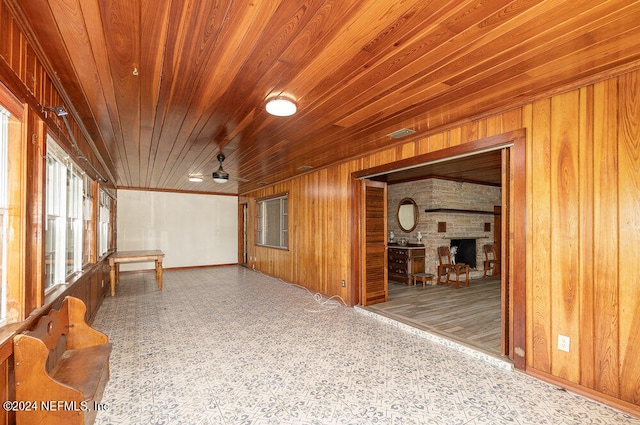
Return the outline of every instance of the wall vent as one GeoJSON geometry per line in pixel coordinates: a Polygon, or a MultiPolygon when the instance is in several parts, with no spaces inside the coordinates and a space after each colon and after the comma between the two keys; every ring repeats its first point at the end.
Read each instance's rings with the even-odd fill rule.
{"type": "Polygon", "coordinates": [[[414,130],[406,128],[403,128],[388,134],[389,137],[397,139],[407,136],[416,132],[414,130]]]}

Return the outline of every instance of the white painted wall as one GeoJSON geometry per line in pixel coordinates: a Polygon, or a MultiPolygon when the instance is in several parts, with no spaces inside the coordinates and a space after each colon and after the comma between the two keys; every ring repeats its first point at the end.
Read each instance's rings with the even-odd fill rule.
{"type": "MultiPolygon", "coordinates": [[[[177,267],[200,266],[237,263],[238,249],[238,197],[228,196],[129,190],[117,190],[117,247],[118,251],[161,249],[165,254],[163,264],[165,268],[177,267]]],[[[121,271],[154,269],[153,262],[141,263],[121,264],[121,271]]]]}

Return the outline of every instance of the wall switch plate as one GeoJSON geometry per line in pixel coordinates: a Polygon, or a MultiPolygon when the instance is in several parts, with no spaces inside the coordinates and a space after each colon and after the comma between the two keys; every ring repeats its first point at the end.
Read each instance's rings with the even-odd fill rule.
{"type": "Polygon", "coordinates": [[[569,352],[570,350],[570,337],[558,334],[558,349],[562,351],[569,352]]]}

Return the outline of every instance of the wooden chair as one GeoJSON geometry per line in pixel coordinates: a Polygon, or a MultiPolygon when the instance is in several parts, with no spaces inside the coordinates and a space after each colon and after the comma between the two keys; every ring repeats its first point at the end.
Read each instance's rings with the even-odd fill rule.
{"type": "Polygon", "coordinates": [[[438,273],[438,284],[447,284],[459,288],[461,274],[466,274],[465,285],[469,287],[469,265],[465,264],[454,264],[451,259],[450,248],[447,246],[442,246],[437,248],[438,260],[439,260],[438,273]],[[451,271],[455,272],[456,277],[455,280],[451,279],[451,271]]]}
{"type": "Polygon", "coordinates": [[[495,244],[486,244],[483,248],[485,256],[483,277],[491,276],[495,276],[500,274],[500,260],[496,259],[495,248],[495,244]]]}

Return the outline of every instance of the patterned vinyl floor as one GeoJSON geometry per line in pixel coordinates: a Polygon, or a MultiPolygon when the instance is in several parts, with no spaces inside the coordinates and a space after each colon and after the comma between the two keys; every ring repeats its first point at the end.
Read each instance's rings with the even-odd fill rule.
{"type": "Polygon", "coordinates": [[[158,292],[152,272],[123,274],[116,296],[104,299],[93,326],[109,335],[114,346],[111,361],[111,377],[102,400],[106,407],[98,413],[96,424],[172,424],[546,424],[640,424],[640,420],[514,371],[505,369],[424,337],[418,333],[374,317],[363,309],[342,307],[331,303],[321,303],[308,291],[238,266],[164,271],[164,291],[158,292]]]}

